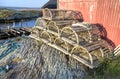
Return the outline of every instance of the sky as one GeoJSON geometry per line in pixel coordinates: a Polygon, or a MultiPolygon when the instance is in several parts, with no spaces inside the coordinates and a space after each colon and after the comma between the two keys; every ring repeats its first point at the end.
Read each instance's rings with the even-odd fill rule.
{"type": "Polygon", "coordinates": [[[0,0],[0,6],[14,7],[29,7],[38,8],[42,7],[45,3],[49,1],[50,0],[0,0]]]}

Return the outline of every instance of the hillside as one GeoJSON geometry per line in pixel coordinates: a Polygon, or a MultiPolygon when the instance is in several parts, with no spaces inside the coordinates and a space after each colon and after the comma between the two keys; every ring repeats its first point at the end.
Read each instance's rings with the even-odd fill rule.
{"type": "Polygon", "coordinates": [[[38,10],[22,10],[20,11],[8,9],[2,8],[4,9],[0,9],[0,22],[2,22],[14,20],[28,19],[36,18],[42,16],[40,11],[38,10]]]}

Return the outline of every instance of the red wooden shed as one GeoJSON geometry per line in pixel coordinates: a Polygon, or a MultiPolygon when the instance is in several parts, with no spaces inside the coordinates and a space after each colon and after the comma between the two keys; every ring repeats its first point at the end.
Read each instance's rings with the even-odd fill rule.
{"type": "Polygon", "coordinates": [[[106,29],[107,33],[107,37],[111,40],[113,41],[116,46],[119,44],[120,44],[120,0],[58,0],[58,8],[61,9],[69,9],[76,10],[80,11],[83,15],[84,19],[84,21],[91,23],[97,23],[101,25],[104,25],[102,26],[106,29]]]}

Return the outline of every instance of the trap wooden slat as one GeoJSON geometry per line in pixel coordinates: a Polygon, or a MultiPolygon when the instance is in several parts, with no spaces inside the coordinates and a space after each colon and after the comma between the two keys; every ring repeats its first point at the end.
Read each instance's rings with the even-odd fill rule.
{"type": "Polygon", "coordinates": [[[90,68],[94,68],[98,66],[99,63],[91,64],[85,60],[75,55],[72,55],[68,52],[62,48],[56,45],[50,43],[46,40],[37,38],[36,37],[35,35],[30,35],[28,36],[39,41],[41,41],[41,40],[48,45],[64,53],[65,54],[70,56],[78,61],[82,63],[90,68]]]}

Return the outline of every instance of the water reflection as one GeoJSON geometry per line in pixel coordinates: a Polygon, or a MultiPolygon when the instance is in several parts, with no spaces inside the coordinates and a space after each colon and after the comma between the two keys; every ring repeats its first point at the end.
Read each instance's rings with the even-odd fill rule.
{"type": "Polygon", "coordinates": [[[31,19],[33,20],[29,20],[18,22],[5,23],[0,23],[0,29],[7,29],[9,25],[10,28],[20,28],[21,26],[24,27],[33,27],[35,24],[36,19],[31,19]]]}

